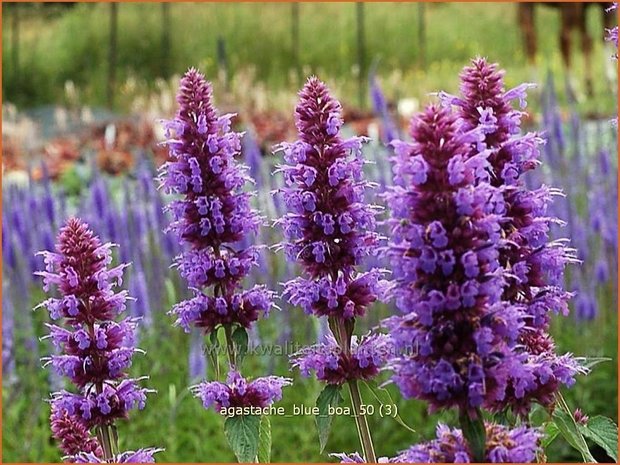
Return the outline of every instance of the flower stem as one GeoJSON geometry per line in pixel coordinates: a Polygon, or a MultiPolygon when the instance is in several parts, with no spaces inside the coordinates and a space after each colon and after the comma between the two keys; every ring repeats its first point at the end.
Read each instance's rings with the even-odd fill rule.
{"type": "Polygon", "coordinates": [[[231,328],[230,325],[224,325],[228,356],[231,367],[236,368],[236,352],[232,338],[231,328]]]}
{"type": "Polygon", "coordinates": [[[482,415],[479,409],[472,411],[465,409],[461,409],[459,416],[459,422],[464,436],[468,443],[473,456],[473,461],[477,463],[484,463],[486,455],[486,431],[482,415]]]}
{"type": "MultiPolygon", "coordinates": [[[[353,379],[348,381],[353,410],[363,454],[367,463],[376,463],[376,458],[370,430],[366,416],[362,411],[363,402],[357,380],[353,379]]],[[[335,318],[330,320],[334,334],[339,345],[344,354],[348,356],[351,350],[351,341],[354,324],[354,320],[348,322],[344,319],[340,318],[335,318]]]]}
{"type": "Polygon", "coordinates": [[[349,380],[348,384],[351,396],[351,399],[361,444],[364,457],[367,463],[377,463],[369,427],[366,415],[361,412],[362,400],[357,380],[349,380]]]}
{"type": "Polygon", "coordinates": [[[113,458],[112,443],[111,438],[109,432],[109,426],[104,424],[99,426],[97,434],[98,438],[103,450],[104,456],[105,461],[111,461],[113,458]]]}

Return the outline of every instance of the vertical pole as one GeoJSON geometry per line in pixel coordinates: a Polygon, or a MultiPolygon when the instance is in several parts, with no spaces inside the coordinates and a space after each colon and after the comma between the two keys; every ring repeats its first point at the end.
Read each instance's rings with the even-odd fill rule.
{"type": "Polygon", "coordinates": [[[366,76],[366,49],[365,38],[364,15],[364,2],[356,2],[356,9],[357,31],[358,72],[359,70],[358,81],[358,103],[361,109],[365,106],[366,94],[365,90],[366,76]]]}
{"type": "Polygon", "coordinates": [[[424,2],[418,2],[418,35],[419,55],[419,59],[418,61],[420,68],[424,68],[426,65],[426,31],[425,14],[425,10],[426,6],[424,2]]]}
{"type": "Polygon", "coordinates": [[[300,33],[299,24],[300,20],[299,3],[295,2],[291,4],[291,32],[292,52],[293,60],[298,81],[296,85],[301,86],[302,74],[300,56],[300,33]]]}
{"type": "Polygon", "coordinates": [[[118,14],[118,3],[112,2],[110,5],[110,25],[109,40],[108,71],[107,94],[107,104],[110,109],[114,108],[114,98],[116,79],[117,46],[118,14]]]}
{"type": "Polygon", "coordinates": [[[18,79],[19,73],[19,5],[20,4],[16,3],[11,4],[12,8],[11,47],[12,56],[11,54],[13,76],[18,79]]]}
{"type": "Polygon", "coordinates": [[[163,78],[168,78],[170,73],[170,62],[171,40],[171,25],[170,4],[167,2],[162,2],[161,7],[162,21],[161,28],[162,26],[161,47],[162,58],[161,69],[161,74],[163,78]]]}
{"type": "Polygon", "coordinates": [[[229,78],[228,61],[226,53],[225,39],[220,35],[218,35],[217,40],[216,48],[217,54],[218,71],[219,75],[223,82],[225,86],[226,90],[229,90],[229,78]]]}

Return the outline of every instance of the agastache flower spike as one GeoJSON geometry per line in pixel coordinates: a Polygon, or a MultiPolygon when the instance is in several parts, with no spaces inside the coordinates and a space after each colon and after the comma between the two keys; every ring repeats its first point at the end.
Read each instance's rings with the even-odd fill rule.
{"type": "Polygon", "coordinates": [[[355,268],[378,244],[379,236],[374,232],[377,207],[364,203],[364,191],[370,184],[363,179],[362,170],[364,163],[360,149],[365,138],[356,137],[346,140],[340,139],[339,130],[342,124],[340,103],[331,96],[326,86],[315,77],[309,79],[300,94],[300,101],[296,108],[296,126],[299,132],[299,139],[293,143],[283,143],[279,147],[287,164],[279,166],[278,171],[283,173],[286,186],[281,191],[289,212],[278,223],[282,226],[286,240],[283,244],[287,257],[300,263],[307,277],[294,279],[285,284],[285,294],[294,305],[301,304],[309,314],[338,316],[350,319],[364,314],[366,307],[375,300],[379,291],[381,274],[375,270],[361,275],[355,274],[355,268]]]}
{"type": "Polygon", "coordinates": [[[240,248],[239,244],[251,233],[256,233],[263,220],[258,213],[250,208],[250,194],[242,189],[251,180],[246,167],[234,161],[241,148],[241,134],[230,130],[231,115],[218,116],[212,102],[212,87],[198,71],[191,69],[182,78],[177,98],[179,109],[176,116],[164,124],[169,137],[166,143],[170,151],[171,160],[160,169],[161,187],[168,193],[181,195],[181,199],[172,201],[168,206],[174,218],[170,226],[186,249],[176,259],[176,265],[194,293],[194,297],[175,306],[171,313],[176,316],[176,323],[189,332],[192,326],[201,327],[208,333],[223,325],[238,325],[247,328],[262,314],[267,314],[271,306],[272,293],[263,286],[257,286],[245,292],[239,291],[242,280],[258,262],[258,249],[254,247],[240,248]],[[214,292],[210,296],[203,292],[204,288],[212,288],[214,292]]]}
{"type": "MultiPolygon", "coordinates": [[[[331,96],[325,84],[315,77],[310,77],[300,92],[295,112],[295,122],[298,132],[298,141],[280,144],[286,164],[280,165],[277,171],[283,174],[285,187],[280,190],[288,212],[278,223],[284,231],[285,241],[283,245],[287,258],[300,264],[305,274],[285,283],[284,297],[292,304],[301,306],[306,313],[318,316],[328,316],[333,337],[324,345],[318,345],[294,356],[293,365],[299,367],[305,375],[315,370],[318,378],[330,384],[348,383],[365,459],[371,462],[376,461],[366,417],[358,411],[361,400],[357,380],[375,377],[384,358],[371,350],[372,355],[359,358],[354,353],[353,329],[356,317],[364,315],[368,306],[384,294],[385,284],[381,279],[382,271],[374,269],[364,273],[358,273],[357,268],[376,248],[380,239],[375,230],[375,218],[378,208],[365,202],[363,193],[372,185],[363,178],[364,161],[361,150],[365,137],[353,137],[343,141],[339,133],[343,124],[341,104],[331,96]]],[[[372,349],[379,339],[370,337],[364,343],[372,349]]]]}
{"type": "MultiPolygon", "coordinates": [[[[275,376],[257,378],[249,382],[239,372],[241,357],[238,334],[248,341],[247,330],[262,316],[267,316],[272,306],[273,293],[261,284],[244,290],[241,283],[259,263],[259,247],[249,245],[252,234],[257,234],[263,220],[250,205],[252,194],[244,189],[255,181],[247,174],[248,168],[234,160],[240,155],[242,134],[231,130],[232,115],[218,116],[212,102],[211,84],[196,69],[190,69],[181,80],[177,96],[179,107],[176,116],[165,124],[171,161],[167,162],[160,170],[161,187],[168,193],[175,194],[179,197],[169,203],[168,208],[172,213],[173,219],[169,229],[175,233],[184,250],[175,260],[175,265],[193,293],[193,297],[174,306],[170,313],[176,317],[175,325],[180,326],[189,334],[194,326],[215,339],[220,328],[224,328],[229,364],[228,382],[204,381],[190,388],[192,393],[201,400],[204,407],[219,412],[222,407],[236,406],[249,407],[265,407],[282,398],[282,388],[291,384],[289,379],[275,376]]],[[[247,456],[250,445],[244,439],[227,439],[240,461],[252,461],[256,458],[247,456]]],[[[257,422],[255,434],[259,435],[257,422]]]]}
{"type": "MultiPolygon", "coordinates": [[[[572,295],[562,289],[563,270],[567,264],[576,262],[575,251],[567,246],[567,240],[549,240],[549,232],[552,224],[563,224],[560,220],[549,215],[548,208],[555,196],[561,195],[561,191],[543,185],[534,190],[528,189],[522,178],[523,174],[539,165],[539,148],[545,141],[536,133],[520,134],[520,111],[513,108],[512,99],[525,100],[524,92],[528,85],[522,85],[510,91],[504,91],[503,70],[481,58],[476,58],[461,74],[461,95],[455,103],[458,115],[464,122],[464,130],[478,129],[484,132],[489,156],[490,183],[501,191],[505,206],[505,219],[501,224],[501,235],[506,239],[499,251],[498,261],[505,272],[506,285],[502,294],[502,300],[525,310],[526,317],[519,333],[519,351],[525,358],[521,366],[511,372],[505,398],[497,400],[495,407],[509,406],[519,413],[526,414],[532,400],[548,405],[554,401],[553,395],[563,385],[572,385],[576,374],[584,371],[570,355],[557,356],[552,338],[548,334],[551,313],[567,314],[568,301],[572,295]],[[488,125],[484,120],[483,114],[493,115],[494,122],[488,125]]],[[[476,156],[473,150],[471,156],[476,156]]]]}
{"type": "Polygon", "coordinates": [[[77,392],[62,391],[51,394],[52,414],[50,419],[53,435],[59,442],[63,452],[70,455],[67,460],[72,461],[82,454],[88,454],[102,462],[114,461],[114,454],[118,447],[112,433],[115,421],[127,417],[130,409],[144,407],[147,393],[152,391],[139,386],[140,379],[127,378],[127,370],[131,364],[133,354],[140,349],[135,349],[135,333],[138,320],[129,318],[117,322],[115,318],[125,312],[126,291],[116,292],[114,288],[121,284],[124,265],[112,267],[111,244],[102,244],[85,223],[72,217],[60,231],[55,252],[43,252],[46,270],[36,274],[42,276],[46,290],[53,286],[59,291],[60,297],[48,299],[39,306],[46,306],[53,320],[64,319],[65,325],[48,324],[50,340],[60,352],[43,360],[59,374],[68,377],[76,386],[77,392]],[[96,428],[97,439],[90,435],[90,428],[96,428]]]}
{"type": "Polygon", "coordinates": [[[518,361],[513,351],[520,328],[525,323],[519,308],[503,304],[500,299],[504,283],[498,260],[502,238],[500,232],[505,206],[501,192],[487,182],[487,150],[468,158],[469,151],[476,146],[477,136],[469,131],[463,132],[459,123],[449,109],[431,106],[412,120],[410,149],[396,154],[394,171],[402,177],[403,185],[392,188],[386,196],[391,213],[391,241],[388,248],[396,282],[391,292],[402,315],[391,317],[383,323],[390,331],[397,350],[404,350],[403,354],[393,358],[389,364],[394,373],[393,379],[405,397],[428,400],[431,410],[455,407],[466,413],[503,398],[510,371],[518,361]],[[416,181],[412,163],[427,166],[426,179],[416,181]]]}

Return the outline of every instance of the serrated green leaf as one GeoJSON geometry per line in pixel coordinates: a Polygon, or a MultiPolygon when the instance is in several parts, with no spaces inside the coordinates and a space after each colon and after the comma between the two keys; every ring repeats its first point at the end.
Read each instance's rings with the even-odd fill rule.
{"type": "MultiPolygon", "coordinates": [[[[363,382],[370,391],[377,401],[383,405],[389,405],[396,406],[388,390],[384,388],[377,386],[374,381],[363,382]]],[[[400,416],[397,414],[392,417],[395,421],[405,428],[411,432],[416,433],[414,429],[405,423],[400,416]]]]}
{"type": "Polygon", "coordinates": [[[260,423],[259,437],[258,456],[258,461],[261,463],[270,463],[271,459],[271,449],[272,445],[271,426],[269,417],[265,415],[266,416],[262,416],[260,423]]]}
{"type": "Polygon", "coordinates": [[[618,429],[616,424],[609,418],[602,416],[595,416],[588,421],[587,425],[579,425],[579,429],[583,434],[605,450],[609,456],[617,462],[618,448],[618,429]]]}
{"type": "Polygon", "coordinates": [[[544,425],[544,436],[541,442],[542,448],[545,449],[555,440],[560,433],[560,431],[556,424],[552,420],[544,425]]]}
{"type": "Polygon", "coordinates": [[[260,417],[255,415],[241,416],[229,417],[225,422],[224,429],[225,435],[231,448],[237,457],[238,462],[243,463],[255,463],[258,453],[260,422],[260,417]]]}
{"type": "Polygon", "coordinates": [[[585,462],[596,462],[590,452],[584,437],[582,433],[580,432],[574,419],[571,414],[566,412],[564,408],[555,408],[553,415],[554,422],[565,440],[574,448],[580,452],[585,462]]]}
{"type": "Polygon", "coordinates": [[[246,328],[240,326],[233,332],[231,337],[235,347],[235,354],[237,367],[240,367],[247,353],[248,349],[248,345],[249,339],[248,334],[246,328]]]}
{"type": "Polygon", "coordinates": [[[319,409],[319,413],[316,417],[316,421],[318,432],[320,447],[320,452],[322,453],[327,443],[331,429],[332,417],[328,412],[329,406],[336,407],[342,403],[343,399],[341,392],[341,386],[333,385],[327,385],[320,394],[317,399],[316,405],[319,409]]]}

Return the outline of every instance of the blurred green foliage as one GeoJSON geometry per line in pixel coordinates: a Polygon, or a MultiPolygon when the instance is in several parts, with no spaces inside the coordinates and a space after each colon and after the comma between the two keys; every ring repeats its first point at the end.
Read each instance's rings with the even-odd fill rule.
{"type": "MultiPolygon", "coordinates": [[[[428,4],[424,6],[425,41],[423,61],[419,37],[419,5],[414,3],[364,4],[366,64],[378,62],[378,74],[401,82],[395,89],[386,89],[391,98],[406,96],[426,100],[428,93],[439,89],[454,90],[457,72],[475,55],[484,55],[506,67],[509,85],[525,81],[541,82],[547,68],[559,72],[562,68],[559,52],[559,13],[551,8],[539,8],[536,15],[539,43],[538,68],[533,69],[525,62],[515,3],[428,4]]],[[[251,67],[256,71],[256,79],[265,83],[268,89],[298,89],[292,45],[292,5],[284,3],[224,3],[181,3],[171,5],[167,38],[163,33],[165,21],[161,4],[125,3],[118,8],[117,94],[121,93],[128,79],[137,79],[148,87],[169,70],[177,75],[191,66],[198,66],[212,79],[218,75],[217,41],[223,40],[229,76],[251,67]],[[164,45],[169,40],[170,50],[164,45]]],[[[25,106],[63,101],[65,81],[74,81],[84,103],[98,105],[106,103],[110,9],[108,4],[78,4],[71,8],[54,7],[51,12],[39,6],[20,5],[19,68],[12,67],[12,21],[15,5],[3,3],[3,94],[6,100],[25,106]]],[[[353,103],[357,94],[357,31],[355,3],[302,3],[299,8],[300,65],[304,74],[317,73],[325,79],[337,81],[346,93],[340,97],[353,103]]],[[[591,7],[588,18],[589,28],[595,40],[594,68],[596,97],[584,103],[586,111],[612,113],[614,102],[608,96],[611,88],[604,78],[610,51],[603,48],[601,9],[591,7]]],[[[583,88],[583,58],[575,56],[574,84],[583,88]]],[[[573,41],[577,55],[580,42],[576,36],[573,41]]]]}

